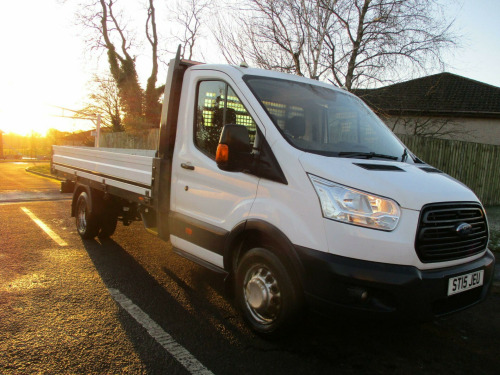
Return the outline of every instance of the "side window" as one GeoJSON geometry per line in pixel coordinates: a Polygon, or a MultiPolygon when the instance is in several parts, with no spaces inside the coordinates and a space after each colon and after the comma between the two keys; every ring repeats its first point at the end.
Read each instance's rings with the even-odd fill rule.
{"type": "Polygon", "coordinates": [[[215,158],[216,150],[222,129],[225,124],[236,124],[246,126],[249,131],[251,143],[252,145],[254,140],[256,131],[256,125],[246,109],[229,85],[221,81],[201,81],[198,86],[198,97],[197,101],[194,139],[195,145],[210,156],[215,158]]]}
{"type": "Polygon", "coordinates": [[[228,86],[228,95],[227,102],[226,117],[225,124],[235,124],[244,126],[248,129],[250,137],[250,143],[253,145],[255,139],[256,129],[256,125],[253,119],[250,115],[247,110],[241,102],[230,86],[228,86]]]}

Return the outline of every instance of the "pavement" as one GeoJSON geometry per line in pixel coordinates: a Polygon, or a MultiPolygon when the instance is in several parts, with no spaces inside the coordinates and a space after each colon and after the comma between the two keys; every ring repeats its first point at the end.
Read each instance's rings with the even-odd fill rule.
{"type": "Polygon", "coordinates": [[[38,178],[34,177],[30,174],[24,172],[29,163],[21,160],[20,161],[0,163],[1,169],[1,174],[0,192],[2,203],[8,203],[30,201],[40,201],[68,199],[68,196],[60,194],[59,189],[59,184],[54,180],[52,176],[44,176],[49,178],[38,178]]]}
{"type": "MultiPolygon", "coordinates": [[[[497,262],[494,273],[494,278],[493,285],[496,289],[500,289],[500,265],[498,260],[499,254],[494,252],[495,257],[497,258],[497,262]]],[[[60,181],[62,181],[63,180],[55,176],[51,175],[44,174],[42,173],[29,170],[29,168],[26,168],[26,172],[32,173],[38,175],[60,181]]],[[[499,223],[495,223],[496,226],[499,223]]],[[[490,220],[491,222],[491,217],[490,220]]]]}

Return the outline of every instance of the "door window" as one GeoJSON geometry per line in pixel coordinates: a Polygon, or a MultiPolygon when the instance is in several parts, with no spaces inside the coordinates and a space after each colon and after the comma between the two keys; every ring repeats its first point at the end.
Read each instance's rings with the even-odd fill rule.
{"type": "Polygon", "coordinates": [[[198,86],[194,141],[196,146],[209,156],[215,158],[216,151],[222,129],[225,124],[234,124],[246,126],[249,131],[251,145],[253,145],[256,131],[256,124],[240,100],[231,87],[222,81],[201,81],[198,86]]]}

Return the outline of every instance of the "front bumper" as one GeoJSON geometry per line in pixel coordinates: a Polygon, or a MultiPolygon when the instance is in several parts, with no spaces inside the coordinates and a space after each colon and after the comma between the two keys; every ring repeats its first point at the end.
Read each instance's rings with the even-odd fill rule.
{"type": "Polygon", "coordinates": [[[415,267],[372,262],[343,257],[301,247],[295,247],[304,268],[304,288],[307,301],[313,309],[322,311],[326,310],[369,312],[382,315],[395,315],[406,319],[427,320],[462,310],[483,301],[487,295],[493,279],[495,260],[494,256],[488,249],[482,257],[470,262],[452,267],[422,271],[415,267]],[[482,286],[448,297],[448,280],[453,277],[469,273],[480,269],[484,270],[484,282],[482,286]]]}

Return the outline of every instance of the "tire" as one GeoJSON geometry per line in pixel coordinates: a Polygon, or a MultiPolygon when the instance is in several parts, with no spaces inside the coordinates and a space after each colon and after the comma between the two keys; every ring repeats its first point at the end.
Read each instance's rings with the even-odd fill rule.
{"type": "Polygon", "coordinates": [[[238,307],[242,310],[244,318],[253,331],[266,338],[276,338],[287,332],[288,328],[296,322],[302,314],[303,306],[300,289],[294,284],[287,269],[275,254],[264,248],[254,248],[245,253],[238,265],[235,277],[235,294],[238,307]]]}
{"type": "Polygon", "coordinates": [[[99,239],[105,239],[111,237],[114,233],[116,229],[118,219],[116,214],[112,213],[107,213],[109,214],[105,214],[101,215],[100,220],[100,229],[98,235],[99,239]]]}
{"type": "Polygon", "coordinates": [[[76,220],[76,227],[79,234],[83,239],[91,239],[95,237],[98,233],[99,229],[99,222],[98,218],[90,210],[90,200],[88,195],[86,192],[82,192],[79,196],[77,200],[76,207],[76,212],[75,216],[76,220]]]}

